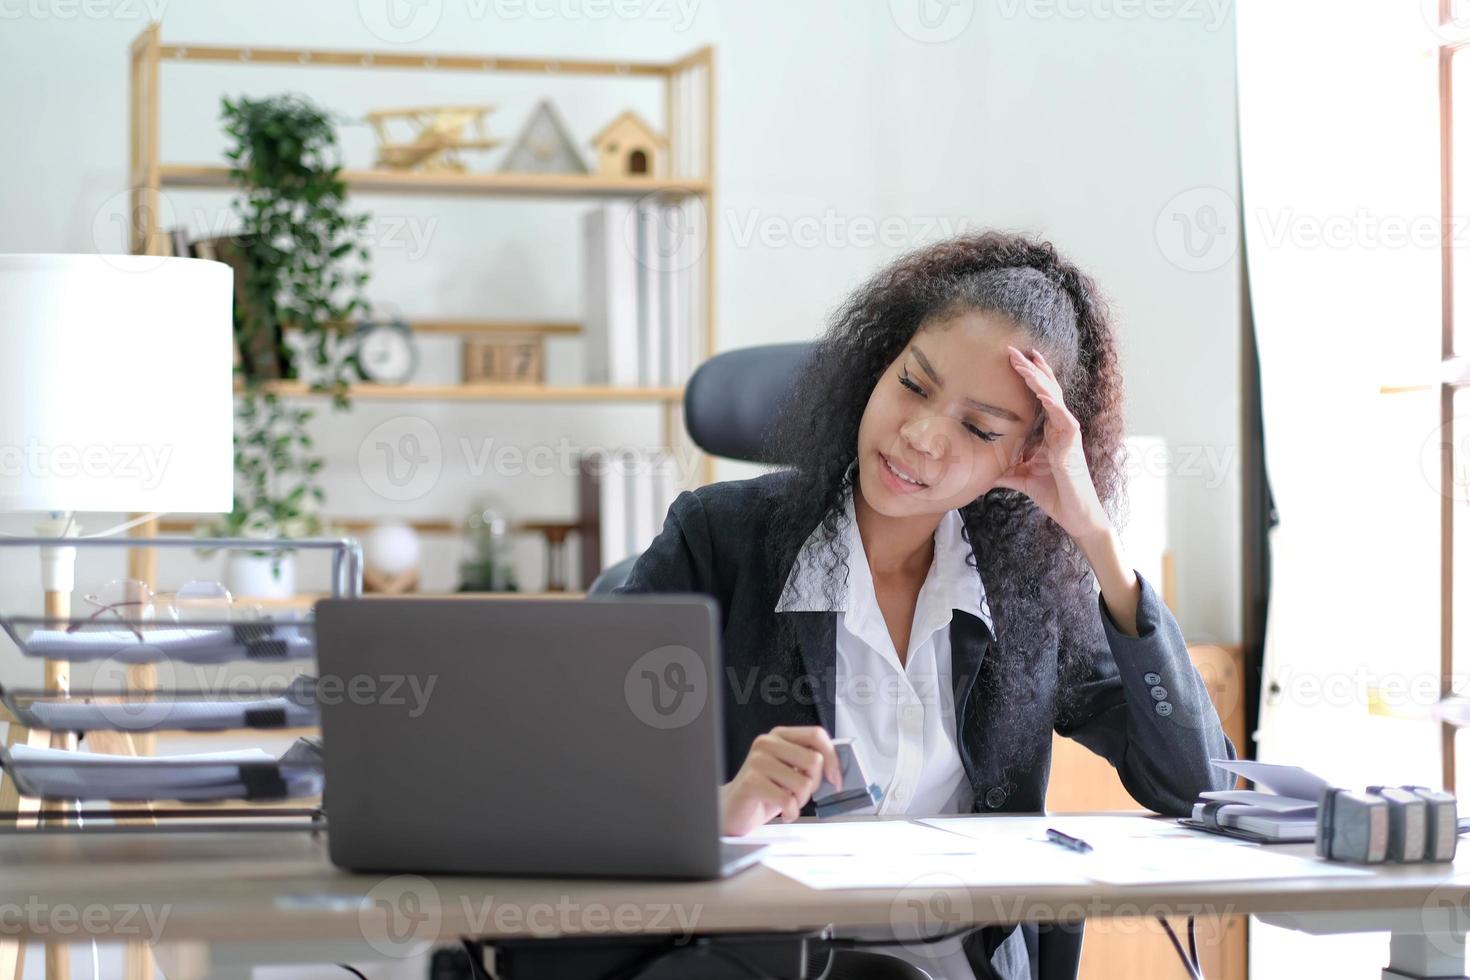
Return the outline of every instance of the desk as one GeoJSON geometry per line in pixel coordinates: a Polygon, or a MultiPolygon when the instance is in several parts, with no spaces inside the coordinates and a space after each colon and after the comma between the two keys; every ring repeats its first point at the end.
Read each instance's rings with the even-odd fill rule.
{"type": "MultiPolygon", "coordinates": [[[[142,941],[183,945],[197,963],[170,976],[247,976],[249,964],[272,962],[365,961],[419,954],[431,945],[469,935],[492,937],[646,933],[788,931],[835,925],[844,933],[891,934],[900,893],[890,889],[815,891],[761,866],[724,881],[667,883],[631,881],[349,875],[329,865],[324,837],[303,834],[262,832],[71,834],[31,832],[0,835],[0,931],[32,941],[142,941]],[[207,945],[212,964],[206,970],[197,964],[207,945]]],[[[1463,977],[1470,902],[1469,850],[1453,865],[1382,866],[1369,875],[1265,882],[971,888],[956,890],[945,905],[957,918],[949,926],[1069,917],[1174,913],[1255,914],[1267,922],[1316,933],[1390,930],[1393,934],[1385,977],[1463,977]]],[[[1035,817],[976,817],[980,820],[1047,820],[1035,817]]],[[[1288,845],[1284,853],[1310,853],[1308,846],[1288,845]]]]}

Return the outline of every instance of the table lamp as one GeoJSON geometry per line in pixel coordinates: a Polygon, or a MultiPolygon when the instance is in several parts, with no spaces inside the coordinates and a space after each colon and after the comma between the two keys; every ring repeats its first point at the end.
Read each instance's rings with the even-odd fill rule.
{"type": "MultiPolygon", "coordinates": [[[[225,513],[233,508],[232,273],[224,263],[148,255],[0,255],[0,512],[34,512],[42,515],[36,534],[61,538],[77,535],[76,511],[225,513]]],[[[42,548],[42,581],[48,618],[69,616],[76,548],[42,548]]],[[[47,688],[66,690],[65,664],[47,664],[47,688]]]]}

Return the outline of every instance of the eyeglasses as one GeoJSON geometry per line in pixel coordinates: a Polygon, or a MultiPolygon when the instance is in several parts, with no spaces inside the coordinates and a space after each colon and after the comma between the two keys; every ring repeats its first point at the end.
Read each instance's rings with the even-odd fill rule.
{"type": "Polygon", "coordinates": [[[160,607],[170,621],[180,624],[203,621],[249,622],[264,618],[259,604],[237,604],[229,590],[221,583],[214,581],[190,580],[174,592],[156,592],[145,582],[134,579],[117,579],[109,582],[95,593],[84,594],[82,599],[96,607],[89,616],[72,622],[67,629],[68,633],[75,632],[105,616],[111,616],[124,625],[142,642],[144,637],[137,624],[157,620],[160,607]]]}

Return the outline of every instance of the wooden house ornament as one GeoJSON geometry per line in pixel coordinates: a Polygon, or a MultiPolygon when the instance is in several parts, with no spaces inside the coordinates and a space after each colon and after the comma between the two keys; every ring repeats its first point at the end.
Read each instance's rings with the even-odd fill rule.
{"type": "Polygon", "coordinates": [[[630,110],[622,113],[595,135],[590,142],[594,147],[600,175],[613,177],[657,177],[662,175],[663,156],[668,146],[667,141],[634,112],[630,110]]]}

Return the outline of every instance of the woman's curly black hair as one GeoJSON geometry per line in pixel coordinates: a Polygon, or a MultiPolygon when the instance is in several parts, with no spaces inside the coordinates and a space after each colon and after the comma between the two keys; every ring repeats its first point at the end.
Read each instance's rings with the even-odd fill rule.
{"type": "MultiPolygon", "coordinates": [[[[856,459],[859,424],[877,380],[922,327],[971,310],[1003,315],[1018,324],[1057,372],[1067,406],[1079,422],[1087,463],[1102,505],[1115,522],[1123,505],[1123,389],[1113,325],[1094,282],[1056,252],[1051,243],[991,230],[945,240],[906,254],[870,278],[839,307],[808,362],[802,386],[785,403],[769,442],[771,457],[793,468],[768,525],[768,546],[776,570],[791,570],[809,536],[820,524],[827,533],[826,547],[816,552],[828,596],[835,600],[845,586],[848,554],[842,537],[850,464],[856,459]]],[[[960,509],[973,565],[983,581],[997,635],[991,653],[1020,668],[986,672],[1023,687],[1000,693],[995,702],[1022,711],[1030,701],[1023,688],[1036,673],[1037,630],[1060,638],[1098,631],[1096,602],[1077,601],[1092,594],[1092,570],[1069,535],[1022,493],[998,487],[960,509]]],[[[1063,696],[1071,678],[1087,665],[1059,664],[1063,696]]],[[[795,655],[794,636],[783,637],[789,655],[795,655]]],[[[1028,438],[1039,438],[1041,418],[1028,438]]]]}

